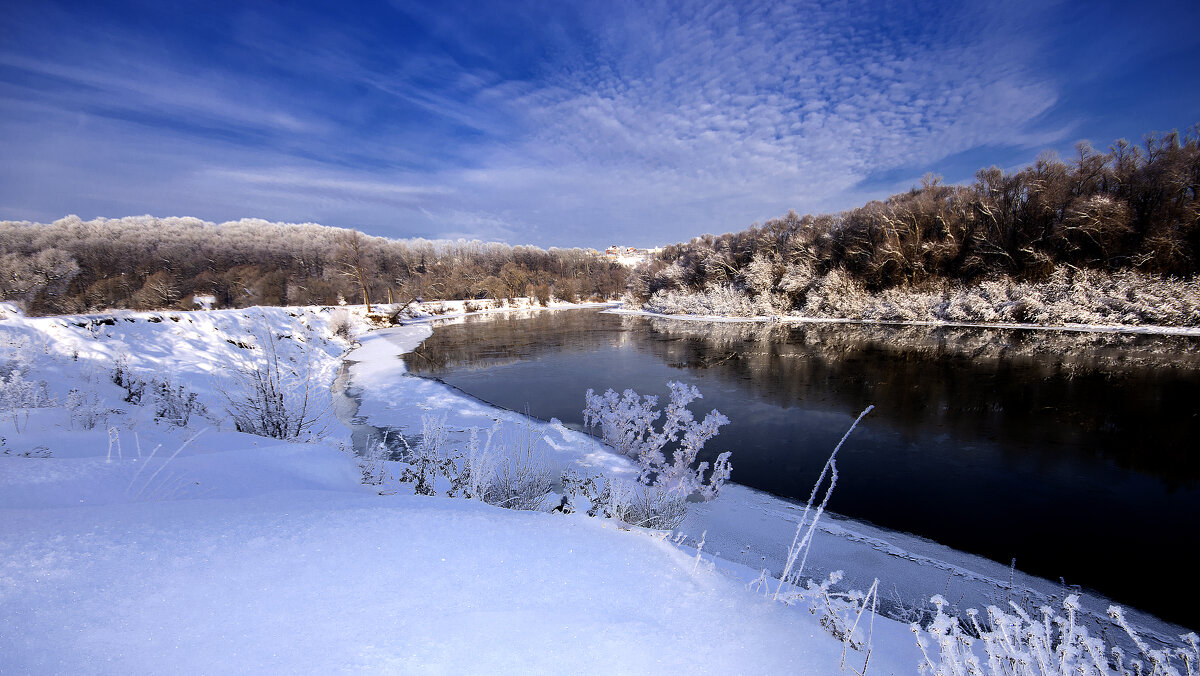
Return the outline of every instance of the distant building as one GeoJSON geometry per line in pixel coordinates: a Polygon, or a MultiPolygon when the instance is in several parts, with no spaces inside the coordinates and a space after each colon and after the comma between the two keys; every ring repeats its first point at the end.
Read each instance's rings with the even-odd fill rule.
{"type": "Polygon", "coordinates": [[[624,265],[631,267],[635,266],[649,259],[655,254],[661,250],[661,248],[649,249],[641,249],[629,246],[610,246],[605,251],[605,256],[609,259],[624,265]]]}

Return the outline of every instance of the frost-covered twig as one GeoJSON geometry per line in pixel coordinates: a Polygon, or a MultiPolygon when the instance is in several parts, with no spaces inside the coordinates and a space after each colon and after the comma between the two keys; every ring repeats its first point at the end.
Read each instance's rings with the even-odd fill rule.
{"type": "Polygon", "coordinates": [[[837,480],[836,456],[847,439],[862,419],[873,410],[874,406],[869,404],[858,416],[834,449],[823,468],[815,484],[797,527],[793,542],[789,549],[784,569],[779,581],[775,595],[776,600],[780,600],[780,593],[785,583],[796,584],[802,574],[817,524],[828,502],[837,480]],[[829,485],[818,507],[814,511],[813,502],[827,474],[830,478],[829,485]],[[797,558],[801,558],[799,566],[793,571],[797,558]],[[812,521],[808,522],[809,512],[813,513],[812,521]]]}

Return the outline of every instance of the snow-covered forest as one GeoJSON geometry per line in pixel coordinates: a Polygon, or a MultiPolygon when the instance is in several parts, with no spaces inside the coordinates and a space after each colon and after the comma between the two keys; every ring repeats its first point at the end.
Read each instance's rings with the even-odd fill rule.
{"type": "Polygon", "coordinates": [[[614,298],[625,290],[627,269],[588,249],[549,249],[472,241],[393,240],[314,224],[282,224],[253,219],[217,224],[193,218],[133,217],[84,221],[72,215],[49,224],[0,221],[0,299],[21,302],[31,314],[58,314],[116,308],[151,309],[192,309],[199,297],[215,308],[235,307],[380,302],[403,303],[416,299],[467,299],[533,297],[545,303],[552,297],[568,301],[614,298]]]}
{"type": "Polygon", "coordinates": [[[637,270],[631,281],[630,301],[661,313],[744,316],[793,314],[814,317],[899,321],[1200,325],[1200,288],[1194,280],[1200,261],[1200,129],[1148,137],[1141,147],[1119,140],[1105,153],[1082,143],[1068,161],[1046,154],[1027,168],[1009,173],[994,167],[977,172],[973,185],[950,186],[931,176],[908,192],[841,213],[799,216],[794,212],[740,232],[717,236],[706,235],[664,249],[655,260],[637,270]]]}

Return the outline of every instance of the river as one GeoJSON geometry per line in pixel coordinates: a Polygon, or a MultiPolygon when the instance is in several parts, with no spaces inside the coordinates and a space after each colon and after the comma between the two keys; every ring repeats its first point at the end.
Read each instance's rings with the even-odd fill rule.
{"type": "Polygon", "coordinates": [[[667,380],[695,383],[704,398],[692,406],[698,417],[715,407],[732,420],[705,451],[733,450],[734,481],[786,498],[805,500],[827,456],[858,412],[870,404],[877,406],[839,454],[840,478],[829,507],[835,512],[1003,562],[1039,576],[1089,588],[1174,621],[1189,623],[1200,598],[1192,586],[1167,596],[1146,579],[1185,582],[1195,566],[1184,551],[1200,514],[1200,460],[1193,450],[1200,427],[1200,338],[963,328],[829,324],[784,325],[692,322],[584,311],[470,317],[441,327],[405,359],[412,373],[438,379],[491,404],[580,427],[585,389],[631,389],[665,398],[667,380]]]}

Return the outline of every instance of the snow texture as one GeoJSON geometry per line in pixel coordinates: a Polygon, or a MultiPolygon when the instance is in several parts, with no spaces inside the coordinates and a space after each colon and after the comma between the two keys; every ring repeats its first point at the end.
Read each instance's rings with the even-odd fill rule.
{"type": "MultiPolygon", "coordinates": [[[[254,309],[227,312],[149,313],[27,319],[7,310],[0,326],[1,362],[21,364],[60,403],[71,390],[87,390],[102,402],[103,420],[89,429],[74,423],[65,405],[33,407],[24,430],[4,432],[0,479],[0,673],[319,673],[371,671],[410,673],[837,673],[842,645],[824,633],[814,617],[752,594],[743,580],[749,569],[721,567],[653,533],[583,516],[504,510],[475,501],[381,494],[361,484],[357,459],[346,451],[349,431],[333,422],[327,434],[303,444],[236,433],[220,411],[219,380],[230,365],[253,360],[255,336],[265,331],[292,336],[282,344],[314,349],[317,375],[328,388],[347,344],[332,335],[321,309],[254,309]],[[209,418],[194,416],[186,427],[154,421],[153,407],[124,401],[127,391],[111,381],[114,358],[124,355],[132,375],[148,381],[165,372],[207,406],[209,418]]],[[[429,334],[425,325],[368,334],[354,354],[354,385],[372,392],[362,403],[369,415],[403,419],[438,406],[468,424],[509,417],[430,381],[407,377],[395,356],[429,334]]],[[[582,436],[546,427],[560,458],[612,472],[632,472],[630,465],[582,436]]],[[[878,673],[910,671],[919,656],[903,625],[893,623],[875,631],[878,673]]]]}

